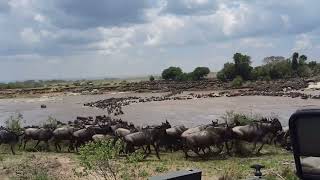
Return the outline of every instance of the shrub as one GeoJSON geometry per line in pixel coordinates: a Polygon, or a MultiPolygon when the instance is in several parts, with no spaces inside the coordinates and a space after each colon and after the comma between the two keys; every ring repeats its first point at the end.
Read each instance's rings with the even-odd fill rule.
{"type": "Polygon", "coordinates": [[[51,116],[49,116],[47,120],[45,120],[47,121],[43,123],[43,127],[52,129],[56,129],[58,126],[58,121],[54,118],[51,116]]]}
{"type": "Polygon", "coordinates": [[[229,123],[229,124],[236,123],[239,125],[246,125],[252,122],[253,121],[257,120],[257,119],[248,115],[242,113],[238,113],[233,111],[226,111],[226,112],[221,118],[225,121],[229,123]]]}
{"type": "Polygon", "coordinates": [[[210,73],[210,69],[207,67],[197,67],[197,69],[196,67],[192,73],[192,79],[194,80],[198,80],[202,79],[207,75],[210,73]]]}
{"type": "Polygon", "coordinates": [[[237,76],[232,82],[232,87],[238,88],[242,86],[243,82],[244,82],[241,76],[237,76]]]}
{"type": "Polygon", "coordinates": [[[102,176],[105,179],[116,179],[117,173],[120,167],[120,165],[118,161],[119,151],[120,153],[121,146],[119,143],[113,144],[111,140],[107,141],[91,142],[80,148],[79,155],[80,162],[84,167],[86,172],[91,173],[91,171],[102,176]]]}
{"type": "Polygon", "coordinates": [[[155,80],[154,76],[151,75],[149,78],[149,81],[154,81],[155,80]]]}
{"type": "Polygon", "coordinates": [[[23,120],[23,115],[19,113],[18,114],[12,115],[5,121],[6,127],[7,128],[14,132],[18,133],[21,132],[22,128],[21,124],[23,120]]]}
{"type": "Polygon", "coordinates": [[[168,68],[164,70],[163,70],[162,74],[162,78],[166,80],[177,80],[177,77],[181,75],[182,73],[182,69],[179,67],[170,67],[168,68]]]}
{"type": "Polygon", "coordinates": [[[144,160],[144,154],[140,151],[136,151],[131,154],[127,156],[127,162],[131,163],[135,163],[140,162],[144,160]]]}

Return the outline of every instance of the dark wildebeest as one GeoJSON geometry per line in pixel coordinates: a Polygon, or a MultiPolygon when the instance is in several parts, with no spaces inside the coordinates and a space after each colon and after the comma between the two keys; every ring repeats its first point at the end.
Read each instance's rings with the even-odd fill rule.
{"type": "Polygon", "coordinates": [[[84,144],[89,141],[90,141],[94,140],[92,139],[93,135],[97,134],[101,134],[105,135],[111,132],[110,126],[106,125],[104,126],[90,126],[86,128],[81,129],[74,132],[73,131],[73,136],[75,144],[76,151],[78,151],[78,148],[79,146],[84,144]]]}
{"type": "MultiPolygon", "coordinates": [[[[48,128],[39,128],[33,127],[31,128],[26,128],[24,131],[24,138],[23,136],[24,144],[24,148],[23,146],[24,150],[27,143],[30,139],[35,140],[37,140],[37,142],[34,148],[36,148],[42,140],[43,141],[45,142],[47,146],[47,150],[49,150],[49,143],[48,141],[52,138],[53,134],[53,130],[48,128]]],[[[22,144],[23,140],[21,143],[22,144]]]]}
{"type": "Polygon", "coordinates": [[[53,140],[56,150],[57,151],[61,151],[60,141],[69,141],[69,143],[68,152],[69,152],[74,149],[73,145],[74,143],[73,132],[74,132],[79,129],[76,128],[71,126],[64,126],[66,127],[61,127],[54,130],[53,133],[53,140]]]}
{"type": "Polygon", "coordinates": [[[270,135],[274,137],[278,134],[279,131],[282,131],[282,127],[281,124],[277,118],[275,118],[270,121],[253,122],[253,123],[247,125],[241,126],[237,126],[232,129],[236,140],[241,140],[254,143],[253,144],[253,148],[252,152],[254,152],[256,148],[257,143],[261,141],[261,146],[258,148],[257,153],[259,153],[263,147],[266,142],[265,137],[269,136],[270,135]]]}
{"type": "Polygon", "coordinates": [[[171,150],[171,151],[180,149],[182,147],[181,136],[182,133],[188,129],[185,126],[181,125],[179,126],[172,127],[168,129],[166,129],[166,134],[161,140],[160,144],[166,148],[166,150],[171,150]]]}
{"type": "Polygon", "coordinates": [[[289,150],[293,149],[290,147],[292,146],[291,143],[290,136],[289,127],[287,126],[285,127],[283,127],[283,131],[279,132],[276,138],[276,141],[274,142],[278,143],[284,148],[289,151],[289,150]]]}
{"type": "Polygon", "coordinates": [[[14,154],[15,156],[15,153],[14,149],[15,145],[19,142],[19,136],[21,135],[18,135],[15,133],[7,129],[3,128],[0,127],[0,145],[2,144],[6,144],[10,145],[10,147],[13,155],[14,154]]]}
{"type": "Polygon", "coordinates": [[[194,131],[191,133],[187,133],[182,136],[183,142],[183,150],[185,154],[185,156],[186,160],[189,156],[187,152],[191,150],[197,154],[197,155],[202,156],[199,154],[199,150],[202,150],[204,154],[205,152],[206,147],[207,148],[211,151],[210,146],[215,146],[220,150],[216,153],[220,153],[223,149],[224,142],[229,153],[229,149],[227,144],[228,140],[231,140],[233,136],[232,128],[228,127],[220,127],[208,126],[204,129],[199,131],[194,131]]]}
{"type": "Polygon", "coordinates": [[[166,133],[166,129],[171,128],[171,127],[170,123],[166,121],[166,122],[159,126],[153,126],[147,127],[138,132],[132,133],[124,137],[124,141],[126,145],[126,153],[135,151],[135,147],[140,147],[147,146],[147,150],[148,152],[145,151],[145,159],[151,153],[151,149],[150,146],[153,146],[156,152],[158,159],[160,159],[159,152],[159,144],[160,140],[166,133]]]}

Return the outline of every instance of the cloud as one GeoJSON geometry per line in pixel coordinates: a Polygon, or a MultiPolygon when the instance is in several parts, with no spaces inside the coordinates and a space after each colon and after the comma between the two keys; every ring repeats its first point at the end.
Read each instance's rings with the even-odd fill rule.
{"type": "MultiPolygon", "coordinates": [[[[159,0],[155,1],[139,0],[112,0],[90,1],[55,0],[9,0],[0,2],[0,65],[13,68],[16,64],[21,68],[19,73],[6,72],[18,79],[24,77],[55,77],[59,75],[49,67],[53,64],[64,67],[59,70],[60,74],[70,77],[84,74],[93,76],[103,74],[107,71],[113,74],[134,74],[142,72],[159,72],[162,68],[171,64],[180,65],[188,70],[199,64],[211,66],[215,69],[220,66],[236,52],[249,53],[257,64],[265,55],[276,55],[289,56],[293,51],[307,51],[313,58],[320,55],[316,49],[320,43],[320,21],[318,14],[319,1],[286,0],[282,1],[237,0],[233,1],[223,0],[159,0]],[[22,69],[33,65],[47,70],[35,73],[22,69]],[[127,64],[136,68],[123,70],[127,64]],[[85,70],[88,64],[94,70],[85,70]],[[73,69],[77,66],[81,71],[73,69]],[[30,65],[23,64],[19,59],[30,65]]],[[[0,76],[6,73],[1,71],[0,76]]]]}
{"type": "Polygon", "coordinates": [[[40,42],[40,36],[31,28],[26,28],[22,30],[20,34],[21,37],[23,41],[27,42],[25,43],[29,43],[31,44],[40,42]]]}
{"type": "Polygon", "coordinates": [[[310,36],[306,34],[300,34],[302,35],[298,35],[295,42],[294,47],[292,50],[295,51],[302,51],[311,49],[313,46],[312,41],[310,36]]]}

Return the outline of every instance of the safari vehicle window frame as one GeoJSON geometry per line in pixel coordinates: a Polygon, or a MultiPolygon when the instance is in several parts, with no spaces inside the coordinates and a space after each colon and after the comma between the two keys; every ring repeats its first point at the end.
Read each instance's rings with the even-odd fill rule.
{"type": "MultiPolygon", "coordinates": [[[[320,173],[319,175],[315,175],[309,174],[305,175],[302,170],[302,166],[300,156],[301,158],[300,146],[298,133],[297,124],[297,120],[302,117],[306,120],[313,117],[318,116],[320,117],[320,109],[318,108],[307,108],[309,109],[304,109],[298,110],[292,115],[291,116],[289,120],[289,128],[290,136],[292,144],[294,158],[296,169],[296,173],[299,178],[304,179],[312,179],[317,178],[317,180],[320,176],[320,173]]],[[[320,153],[311,153],[313,154],[309,154],[306,156],[311,156],[320,157],[320,153]]],[[[301,156],[305,156],[304,154],[301,156]]]]}

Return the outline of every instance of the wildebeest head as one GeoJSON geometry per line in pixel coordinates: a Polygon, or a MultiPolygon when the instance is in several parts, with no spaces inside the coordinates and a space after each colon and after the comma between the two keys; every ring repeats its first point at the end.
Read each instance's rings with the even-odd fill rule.
{"type": "Polygon", "coordinates": [[[275,134],[279,132],[280,131],[281,133],[282,129],[283,131],[282,126],[279,120],[280,119],[274,118],[270,121],[272,126],[272,127],[274,130],[274,132],[275,134]]]}
{"type": "Polygon", "coordinates": [[[170,124],[167,120],[161,124],[161,128],[167,129],[172,127],[171,126],[170,124]]]}

